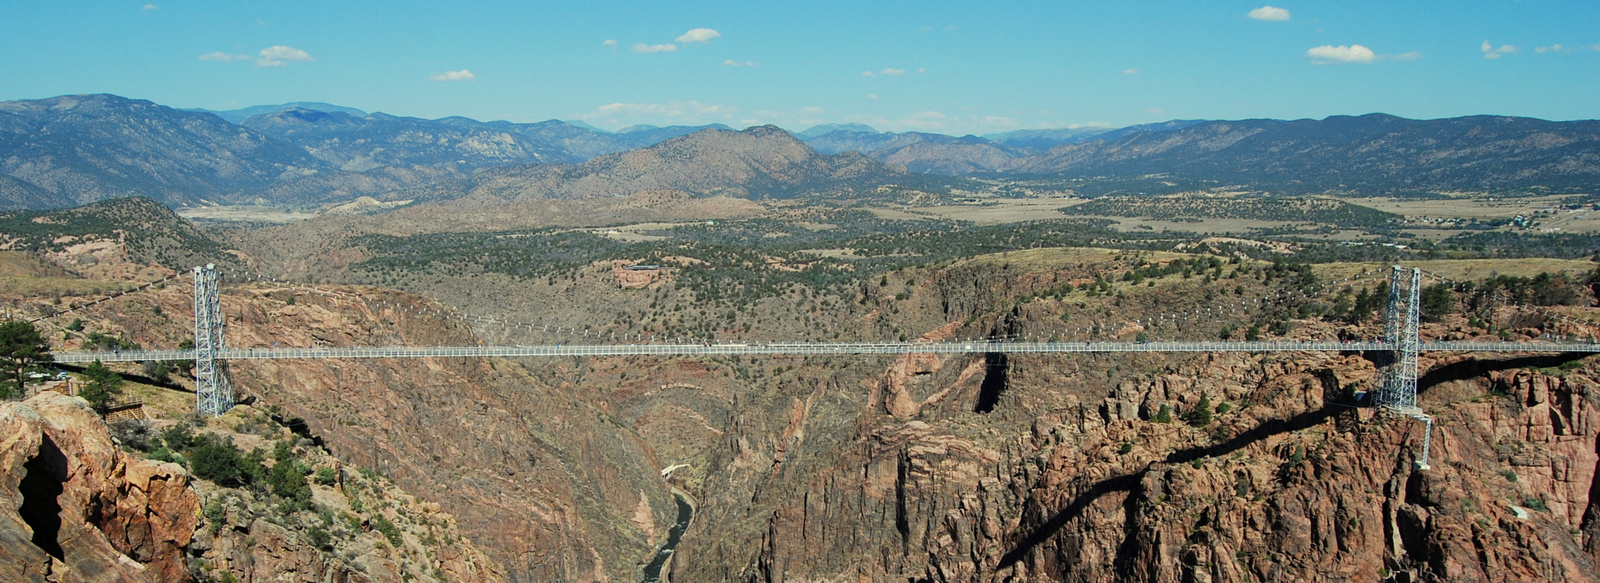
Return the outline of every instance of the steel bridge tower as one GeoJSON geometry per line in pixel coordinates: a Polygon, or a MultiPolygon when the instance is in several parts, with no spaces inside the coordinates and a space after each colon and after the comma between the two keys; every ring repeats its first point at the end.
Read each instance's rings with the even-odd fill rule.
{"type": "Polygon", "coordinates": [[[1383,384],[1377,395],[1377,404],[1396,413],[1423,421],[1426,427],[1422,453],[1416,464],[1419,469],[1428,469],[1433,420],[1417,405],[1417,397],[1419,336],[1421,269],[1412,268],[1407,279],[1404,267],[1396,265],[1392,269],[1385,319],[1384,344],[1393,347],[1394,357],[1385,372],[1383,384]]]}
{"type": "Polygon", "coordinates": [[[195,327],[194,348],[196,383],[196,410],[200,415],[219,416],[231,409],[234,404],[233,392],[224,370],[220,367],[216,355],[224,346],[224,321],[220,307],[219,277],[214,264],[208,264],[203,267],[193,267],[195,327]]]}

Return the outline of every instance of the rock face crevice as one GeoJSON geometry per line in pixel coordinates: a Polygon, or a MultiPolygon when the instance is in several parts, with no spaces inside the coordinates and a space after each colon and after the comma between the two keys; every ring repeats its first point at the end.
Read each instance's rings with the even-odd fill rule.
{"type": "Polygon", "coordinates": [[[200,506],[186,471],[178,465],[143,460],[118,450],[100,417],[81,399],[47,391],[25,401],[0,404],[0,500],[8,501],[0,520],[0,581],[88,578],[94,580],[142,581],[147,580],[183,582],[193,580],[184,555],[198,527],[200,506]]]}
{"type": "Polygon", "coordinates": [[[61,507],[58,500],[67,479],[67,460],[60,450],[48,436],[43,436],[37,454],[23,465],[25,473],[17,487],[23,502],[17,510],[19,516],[33,532],[31,539],[34,545],[59,561],[65,558],[59,540],[61,525],[61,507]]]}
{"type": "Polygon", "coordinates": [[[986,353],[984,359],[985,375],[981,383],[977,401],[974,407],[974,411],[980,413],[988,413],[993,411],[997,405],[1009,382],[1008,375],[1009,368],[1007,355],[1003,353],[986,353]]]}
{"type": "Polygon", "coordinates": [[[1593,473],[1589,489],[1588,504],[1582,519],[1584,549],[1596,562],[1600,564],[1600,437],[1596,437],[1594,449],[1597,459],[1596,466],[1590,469],[1593,473]]]}

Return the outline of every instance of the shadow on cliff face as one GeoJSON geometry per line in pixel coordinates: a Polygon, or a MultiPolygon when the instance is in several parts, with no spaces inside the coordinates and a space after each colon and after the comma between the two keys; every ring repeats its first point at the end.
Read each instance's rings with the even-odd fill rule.
{"type": "Polygon", "coordinates": [[[1418,380],[1418,393],[1434,386],[1448,382],[1487,377],[1487,372],[1499,370],[1554,367],[1591,356],[1586,353],[1566,353],[1562,354],[1525,356],[1493,360],[1483,359],[1469,359],[1434,368],[1421,375],[1418,380]]]}
{"type": "MultiPolygon", "coordinates": [[[[1017,546],[1003,556],[997,568],[1004,569],[1019,563],[1035,548],[1047,541],[1070,522],[1078,517],[1097,500],[1114,492],[1132,493],[1152,468],[1148,466],[1142,470],[1116,476],[1094,483],[1074,498],[1067,506],[1018,541],[1017,546]]],[[[1285,420],[1271,420],[1225,441],[1208,446],[1189,448],[1172,452],[1158,463],[1177,464],[1191,462],[1197,459],[1227,455],[1274,435],[1306,429],[1323,423],[1334,416],[1334,408],[1340,405],[1325,404],[1321,409],[1301,413],[1285,420]]],[[[1126,540],[1119,550],[1116,565],[1119,573],[1126,573],[1131,566],[1131,556],[1136,551],[1126,540]]],[[[1125,508],[1131,519],[1135,508],[1125,508]]]]}
{"type": "Polygon", "coordinates": [[[24,464],[26,473],[17,488],[23,499],[18,513],[22,519],[33,531],[32,542],[42,550],[59,560],[64,560],[64,553],[59,541],[59,534],[62,522],[58,497],[62,494],[67,477],[67,459],[49,436],[44,435],[37,455],[24,464]]]}
{"type": "MultiPolygon", "coordinates": [[[[1584,533],[1583,542],[1584,550],[1600,562],[1600,463],[1597,463],[1597,467],[1591,482],[1589,493],[1589,504],[1582,517],[1580,524],[1584,533]]],[[[1600,455],[1600,438],[1596,439],[1595,452],[1600,455]]]]}
{"type": "Polygon", "coordinates": [[[978,399],[974,407],[974,412],[985,413],[992,412],[999,401],[1001,395],[1005,390],[1008,384],[1008,362],[1006,353],[985,353],[985,359],[986,373],[981,385],[978,399]]]}

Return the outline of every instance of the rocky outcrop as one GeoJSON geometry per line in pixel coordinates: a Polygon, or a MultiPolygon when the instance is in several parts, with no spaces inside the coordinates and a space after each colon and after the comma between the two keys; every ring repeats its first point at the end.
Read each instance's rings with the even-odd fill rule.
{"type": "MultiPolygon", "coordinates": [[[[859,409],[857,434],[842,445],[815,440],[784,443],[783,465],[756,489],[752,511],[765,516],[749,536],[748,559],[729,557],[737,521],[692,528],[679,552],[680,574],[693,580],[750,579],[761,581],[1064,581],[1439,580],[1595,580],[1591,501],[1595,463],[1591,373],[1579,370],[1561,377],[1513,369],[1517,362],[1479,362],[1485,373],[1454,381],[1474,387],[1424,392],[1424,404],[1436,417],[1431,470],[1417,471],[1422,424],[1352,405],[1353,393],[1375,387],[1377,369],[1363,357],[1307,354],[1287,356],[1211,355],[1161,365],[1162,371],[1104,389],[1085,380],[1039,373],[1066,368],[1054,357],[1012,358],[1005,397],[990,414],[961,410],[959,398],[934,406],[891,405],[893,399],[859,409]],[[1216,418],[1207,423],[1190,416],[1204,396],[1216,418]],[[1163,406],[1174,414],[1171,424],[1152,420],[1163,406]]],[[[908,373],[942,366],[900,358],[889,367],[888,387],[901,386],[908,373]]],[[[941,379],[955,395],[972,394],[970,378],[941,379]]],[[[734,443],[753,443],[758,426],[745,420],[734,443]]],[[[728,521],[703,500],[705,522],[728,521]]],[[[762,467],[755,451],[756,463],[728,465],[725,471],[762,467]]],[[[738,487],[737,477],[716,486],[738,487]]],[[[1438,370],[1452,362],[1425,363],[1438,370]]]]}
{"type": "Polygon", "coordinates": [[[177,465],[139,460],[117,449],[100,419],[81,399],[46,391],[26,401],[0,405],[0,500],[5,500],[0,517],[0,578],[11,581],[190,581],[184,555],[198,523],[199,503],[185,471],[177,465]]]}

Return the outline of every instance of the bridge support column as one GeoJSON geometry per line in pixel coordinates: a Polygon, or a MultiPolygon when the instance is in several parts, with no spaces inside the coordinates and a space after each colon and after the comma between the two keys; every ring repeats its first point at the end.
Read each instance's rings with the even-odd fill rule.
{"type": "Polygon", "coordinates": [[[1422,454],[1416,463],[1418,469],[1428,469],[1431,444],[1432,419],[1417,405],[1418,352],[1420,347],[1419,329],[1420,309],[1419,305],[1421,270],[1417,268],[1410,269],[1409,278],[1402,266],[1394,266],[1391,275],[1388,304],[1386,309],[1384,342],[1394,348],[1394,357],[1384,376],[1384,383],[1378,394],[1377,404],[1395,412],[1424,422],[1426,427],[1422,454]]]}
{"type": "Polygon", "coordinates": [[[214,264],[193,268],[194,283],[195,338],[196,410],[200,415],[219,416],[231,409],[234,404],[232,388],[216,357],[217,352],[224,347],[223,318],[220,307],[219,277],[214,264]]]}

